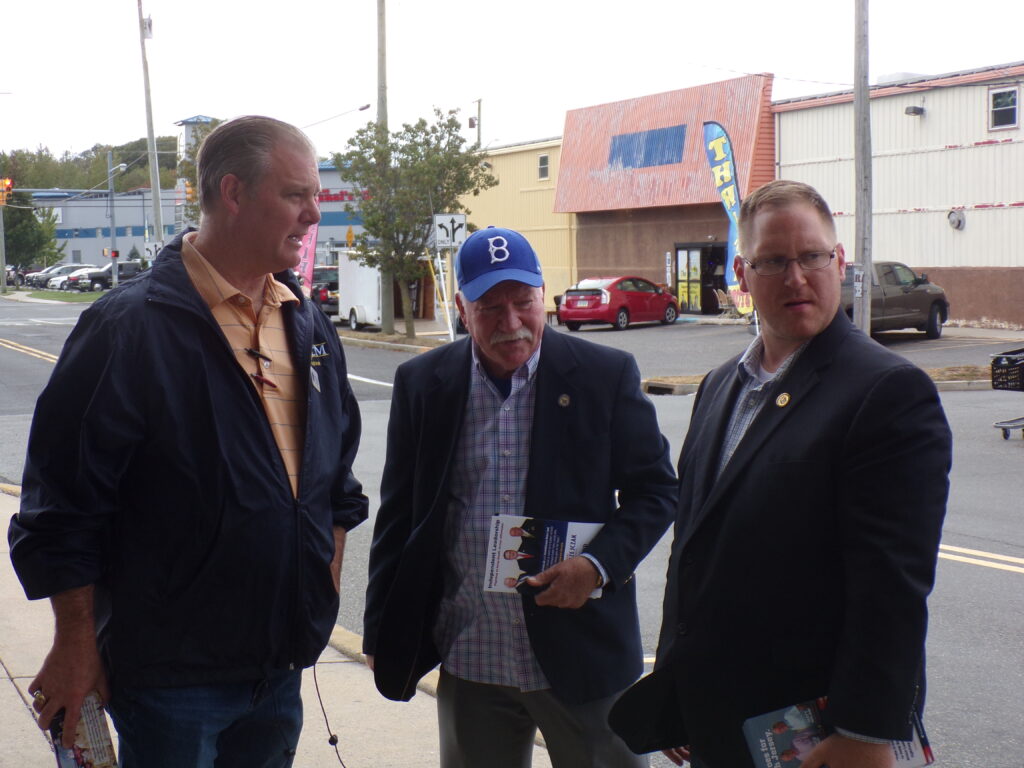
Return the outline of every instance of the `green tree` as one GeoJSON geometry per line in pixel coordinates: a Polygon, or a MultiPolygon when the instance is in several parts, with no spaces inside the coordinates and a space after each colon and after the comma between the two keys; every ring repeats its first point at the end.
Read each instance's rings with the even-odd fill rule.
{"type": "Polygon", "coordinates": [[[55,238],[55,218],[52,212],[48,211],[40,217],[35,216],[29,194],[15,192],[7,206],[0,209],[4,218],[5,259],[8,264],[24,267],[37,263],[52,264],[60,257],[66,244],[56,245],[55,238]]]}
{"type": "MultiPolygon", "coordinates": [[[[356,239],[356,253],[360,263],[388,272],[399,285],[406,336],[415,337],[409,283],[422,277],[425,267],[419,257],[425,253],[430,239],[433,213],[471,212],[459,201],[463,195],[474,195],[499,183],[482,165],[483,156],[477,143],[469,146],[461,134],[462,127],[455,110],[446,114],[435,108],[433,124],[422,118],[414,124],[404,124],[401,130],[387,135],[373,122],[359,130],[348,142],[348,151],[333,156],[342,179],[355,185],[359,203],[346,205],[347,211],[361,214],[365,232],[356,239]]],[[[384,318],[384,331],[390,331],[394,318],[384,318]]],[[[392,290],[387,284],[381,290],[392,290]]]]}
{"type": "Polygon", "coordinates": [[[185,149],[182,158],[177,167],[177,179],[183,179],[192,191],[191,199],[187,199],[184,208],[184,217],[186,224],[197,226],[200,220],[201,214],[198,197],[199,191],[196,158],[200,146],[208,134],[223,121],[214,119],[209,123],[195,126],[192,143],[185,149]]]}
{"type": "MultiPolygon", "coordinates": [[[[66,152],[59,158],[54,157],[48,148],[40,147],[34,152],[22,149],[0,153],[0,176],[13,177],[17,188],[106,189],[107,169],[107,152],[112,150],[114,165],[124,163],[129,166],[125,173],[115,176],[115,190],[121,192],[150,186],[147,140],[143,138],[118,146],[99,144],[76,155],[66,152]]],[[[156,137],[161,188],[174,188],[176,179],[175,170],[177,159],[177,138],[172,136],[156,137]]]]}

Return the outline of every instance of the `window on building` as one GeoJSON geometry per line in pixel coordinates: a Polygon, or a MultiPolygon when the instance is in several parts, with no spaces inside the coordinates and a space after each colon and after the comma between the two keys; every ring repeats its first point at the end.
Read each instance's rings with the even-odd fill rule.
{"type": "Polygon", "coordinates": [[[990,100],[990,129],[1001,129],[1018,127],[1018,91],[1017,87],[1005,88],[989,90],[990,100]]]}
{"type": "Polygon", "coordinates": [[[538,179],[545,179],[549,178],[549,157],[546,153],[538,156],[538,179]]]}

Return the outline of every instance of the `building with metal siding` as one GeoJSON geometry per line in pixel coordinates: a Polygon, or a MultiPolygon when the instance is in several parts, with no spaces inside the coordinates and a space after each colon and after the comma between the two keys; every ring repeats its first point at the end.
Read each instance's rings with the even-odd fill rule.
{"type": "MultiPolygon", "coordinates": [[[[1024,76],[1024,62],[929,77],[918,77],[871,88],[873,179],[872,259],[902,261],[944,287],[950,299],[952,321],[1024,328],[1024,260],[1020,245],[1024,240],[1024,121],[1021,111],[1021,81],[1024,76]]],[[[853,92],[843,92],[774,103],[777,176],[808,182],[820,190],[835,210],[838,233],[852,259],[855,230],[853,92]]]]}
{"type": "Polygon", "coordinates": [[[542,264],[546,285],[546,303],[549,309],[554,309],[554,296],[576,281],[574,219],[571,214],[554,212],[555,187],[560,168],[561,138],[555,138],[487,149],[487,162],[491,165],[490,173],[498,179],[498,184],[476,196],[466,196],[462,201],[469,211],[467,219],[472,228],[483,228],[490,225],[510,228],[523,233],[534,247],[542,264]]]}

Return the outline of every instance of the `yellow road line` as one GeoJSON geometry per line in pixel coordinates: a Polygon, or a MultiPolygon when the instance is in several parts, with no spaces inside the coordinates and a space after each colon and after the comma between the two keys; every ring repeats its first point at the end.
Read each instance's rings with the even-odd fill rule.
{"type": "Polygon", "coordinates": [[[1015,566],[971,558],[948,554],[940,552],[939,557],[945,559],[1002,570],[1024,574],[1024,567],[1015,566]]]}
{"type": "Polygon", "coordinates": [[[54,364],[58,358],[56,355],[22,345],[16,342],[0,338],[0,347],[5,347],[14,351],[23,353],[54,364]]]}
{"type": "Polygon", "coordinates": [[[940,545],[940,550],[944,550],[967,555],[973,555],[995,560],[1000,560],[1024,565],[1024,558],[996,554],[978,550],[959,547],[948,545],[940,545]]]}

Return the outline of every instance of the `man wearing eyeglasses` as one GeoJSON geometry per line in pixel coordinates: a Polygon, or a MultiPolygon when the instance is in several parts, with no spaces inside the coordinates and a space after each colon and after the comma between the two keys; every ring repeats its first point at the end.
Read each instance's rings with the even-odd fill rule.
{"type": "Polygon", "coordinates": [[[744,768],[754,765],[741,729],[745,719],[827,695],[827,720],[835,730],[802,763],[803,768],[891,768],[894,758],[887,741],[909,739],[912,711],[923,711],[926,598],[932,588],[947,491],[952,439],[935,387],[925,373],[856,330],[839,306],[845,258],[828,205],[815,189],[783,179],[759,188],[742,203],[739,224],[741,254],[734,264],[742,288],[751,293],[763,330],[744,353],[709,374],[700,387],[679,464],[680,494],[655,672],[626,692],[612,712],[612,724],[637,753],[661,749],[677,765],[688,759],[699,768],[744,768]],[[796,609],[803,621],[788,620],[796,609]]]}

